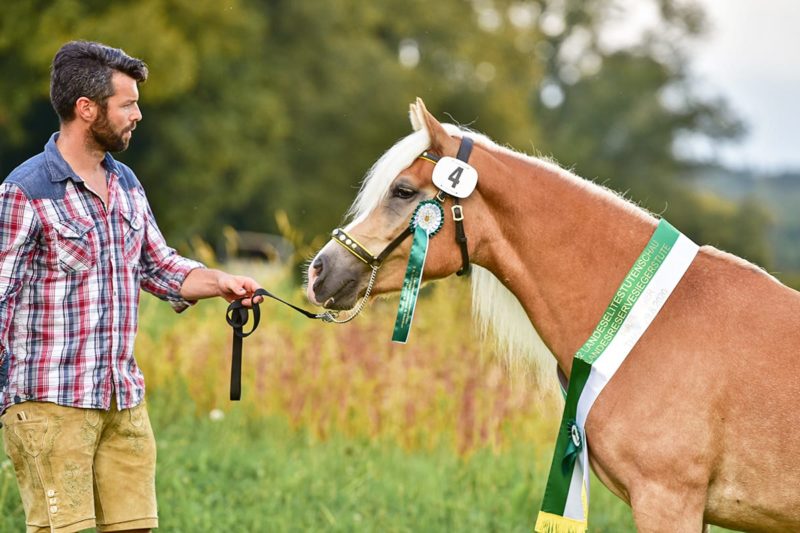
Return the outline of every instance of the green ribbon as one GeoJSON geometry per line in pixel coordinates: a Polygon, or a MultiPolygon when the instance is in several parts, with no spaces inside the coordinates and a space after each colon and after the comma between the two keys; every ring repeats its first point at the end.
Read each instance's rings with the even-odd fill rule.
{"type": "Polygon", "coordinates": [[[427,231],[417,225],[414,232],[410,255],[400,294],[400,300],[393,332],[392,341],[402,343],[407,341],[416,305],[429,243],[429,237],[427,231]]]}
{"type": "Polygon", "coordinates": [[[435,200],[425,200],[418,205],[412,217],[410,224],[414,231],[411,249],[405,275],[401,289],[399,305],[392,338],[394,342],[404,343],[407,341],[417,301],[430,238],[441,229],[444,219],[444,212],[440,203],[435,200]]]}

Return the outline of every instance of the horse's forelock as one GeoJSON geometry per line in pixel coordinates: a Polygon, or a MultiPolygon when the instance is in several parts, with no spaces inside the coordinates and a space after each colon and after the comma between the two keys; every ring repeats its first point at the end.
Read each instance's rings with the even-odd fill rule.
{"type": "Polygon", "coordinates": [[[413,133],[399,140],[376,161],[366,174],[362,182],[360,190],[354,202],[346,215],[350,218],[357,219],[365,216],[375,208],[384,197],[391,183],[400,172],[411,164],[418,155],[426,149],[429,142],[428,133],[423,130],[413,133]]]}
{"type": "MultiPolygon", "coordinates": [[[[362,183],[360,191],[347,214],[348,218],[355,219],[365,216],[375,208],[387,193],[389,186],[401,171],[410,166],[421,153],[430,147],[430,137],[427,130],[423,129],[412,133],[401,139],[382,155],[367,173],[362,183]]],[[[461,136],[464,132],[458,127],[451,124],[442,124],[446,131],[452,135],[461,136]]]]}

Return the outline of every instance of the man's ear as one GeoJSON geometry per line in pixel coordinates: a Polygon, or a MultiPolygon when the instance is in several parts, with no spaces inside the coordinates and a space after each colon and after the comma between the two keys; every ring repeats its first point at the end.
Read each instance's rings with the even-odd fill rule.
{"type": "Polygon", "coordinates": [[[76,118],[79,118],[87,122],[93,122],[96,118],[98,114],[98,104],[87,97],[79,97],[75,104],[75,110],[76,118]]]}
{"type": "Polygon", "coordinates": [[[422,99],[418,97],[415,102],[410,104],[409,113],[410,121],[415,132],[421,129],[426,130],[430,138],[430,148],[441,155],[453,156],[457,153],[459,145],[459,140],[454,138],[449,135],[441,124],[428,112],[422,99]]]}

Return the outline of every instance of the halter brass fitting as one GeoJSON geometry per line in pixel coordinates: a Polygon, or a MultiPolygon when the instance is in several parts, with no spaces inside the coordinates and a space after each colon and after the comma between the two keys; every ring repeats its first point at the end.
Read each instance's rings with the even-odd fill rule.
{"type": "Polygon", "coordinates": [[[369,266],[373,266],[377,262],[377,258],[367,250],[368,249],[341,229],[337,228],[332,231],[332,239],[350,252],[361,261],[369,266]]]}

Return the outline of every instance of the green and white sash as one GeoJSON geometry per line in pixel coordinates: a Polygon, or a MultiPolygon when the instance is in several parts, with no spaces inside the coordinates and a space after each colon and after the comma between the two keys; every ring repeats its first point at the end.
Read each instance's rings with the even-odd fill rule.
{"type": "Polygon", "coordinates": [[[587,417],[594,402],[656,316],[692,262],[699,247],[664,220],[661,220],[652,237],[628,273],[590,337],[574,356],[564,410],[542,505],[535,527],[536,533],[584,533],[588,523],[589,473],[588,450],[584,428],[587,417]]]}

